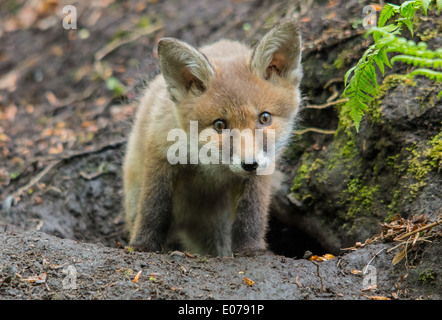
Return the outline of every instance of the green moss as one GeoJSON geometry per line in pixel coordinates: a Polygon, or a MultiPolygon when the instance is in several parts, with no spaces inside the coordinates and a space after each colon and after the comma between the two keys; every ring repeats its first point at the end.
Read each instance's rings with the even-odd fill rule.
{"type": "Polygon", "coordinates": [[[303,159],[304,161],[299,168],[295,176],[293,184],[291,190],[295,198],[302,201],[314,198],[310,193],[304,193],[302,189],[303,185],[307,185],[314,179],[319,183],[324,183],[327,178],[319,173],[324,165],[324,160],[320,158],[313,160],[307,159],[303,159]]]}
{"type": "Polygon", "coordinates": [[[429,162],[432,167],[437,169],[437,172],[440,172],[442,167],[442,130],[441,133],[440,133],[431,139],[428,144],[432,147],[428,150],[428,154],[427,157],[429,158],[429,162]]]}
{"type": "Polygon", "coordinates": [[[345,131],[348,133],[342,136],[342,134],[335,138],[332,151],[327,161],[328,165],[328,170],[332,170],[339,166],[339,167],[343,167],[346,176],[351,176],[348,171],[353,171],[355,166],[360,166],[360,162],[359,157],[360,151],[357,145],[356,140],[355,133],[345,131]]]}
{"type": "Polygon", "coordinates": [[[408,158],[408,168],[407,173],[413,176],[416,180],[420,181],[424,180],[431,168],[429,161],[426,156],[427,151],[414,145],[411,146],[406,149],[410,152],[410,156],[408,158]]]}
{"type": "Polygon", "coordinates": [[[354,58],[354,52],[353,48],[349,48],[351,49],[345,49],[340,52],[339,53],[337,57],[334,61],[333,64],[336,69],[339,70],[343,69],[345,66],[350,64],[354,58]]]}
{"type": "Polygon", "coordinates": [[[399,207],[403,192],[402,192],[400,188],[396,188],[393,193],[393,197],[392,200],[388,206],[387,205],[388,211],[387,216],[385,220],[387,223],[391,221],[393,217],[394,217],[400,213],[399,207]]]}
{"type": "Polygon", "coordinates": [[[430,284],[434,282],[436,278],[436,276],[434,272],[431,268],[429,268],[425,271],[420,273],[418,279],[422,284],[430,284]]]}
{"type": "Polygon", "coordinates": [[[376,196],[380,189],[378,185],[369,186],[366,181],[359,177],[357,177],[350,180],[347,185],[347,189],[341,194],[342,203],[349,203],[347,211],[347,217],[353,217],[362,213],[365,211],[369,211],[371,210],[376,196]]]}
{"type": "Polygon", "coordinates": [[[422,33],[417,33],[417,36],[419,36],[421,40],[421,41],[428,42],[428,41],[433,39],[438,36],[438,31],[437,29],[431,30],[432,29],[427,29],[422,33]]]}
{"type": "Polygon", "coordinates": [[[406,149],[410,152],[410,154],[407,160],[408,164],[407,174],[412,176],[414,178],[415,182],[409,185],[410,195],[414,198],[418,193],[426,184],[425,179],[431,170],[437,170],[439,173],[442,166],[442,132],[430,139],[426,145],[420,147],[414,144],[406,149]]]}
{"type": "Polygon", "coordinates": [[[309,166],[305,163],[303,163],[299,168],[294,179],[293,187],[291,189],[292,192],[297,192],[300,188],[302,184],[305,180],[309,178],[309,172],[310,174],[309,166]]]}

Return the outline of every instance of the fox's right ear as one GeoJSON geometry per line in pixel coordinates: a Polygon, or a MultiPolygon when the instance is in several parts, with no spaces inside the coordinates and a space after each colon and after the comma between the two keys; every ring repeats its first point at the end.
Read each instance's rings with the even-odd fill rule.
{"type": "Polygon", "coordinates": [[[216,73],[205,56],[195,48],[183,42],[173,38],[162,38],[158,44],[158,56],[160,69],[167,84],[169,92],[173,101],[178,102],[182,100],[185,96],[190,93],[198,95],[204,92],[207,88],[209,83],[216,73]]]}
{"type": "Polygon", "coordinates": [[[275,76],[287,79],[296,85],[300,82],[302,76],[301,57],[302,41],[299,29],[295,21],[287,21],[277,25],[272,29],[260,40],[253,53],[250,66],[252,71],[264,79],[271,79],[275,76]]]}

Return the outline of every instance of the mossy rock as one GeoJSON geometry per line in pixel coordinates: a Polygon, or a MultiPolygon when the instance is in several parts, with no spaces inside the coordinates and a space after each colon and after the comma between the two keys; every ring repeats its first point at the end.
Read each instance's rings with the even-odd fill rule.
{"type": "Polygon", "coordinates": [[[387,221],[397,214],[406,217],[423,213],[431,216],[442,204],[442,169],[442,100],[429,101],[422,106],[422,101],[416,97],[432,97],[440,90],[427,79],[415,79],[412,84],[406,78],[399,76],[390,76],[387,80],[374,103],[373,107],[361,123],[358,134],[350,120],[341,116],[336,133],[331,141],[316,149],[307,148],[297,162],[292,177],[290,198],[293,204],[292,209],[293,224],[296,220],[314,221],[315,227],[310,229],[311,236],[322,234],[333,235],[334,243],[325,243],[325,247],[332,251],[338,251],[340,247],[351,246],[357,241],[364,241],[380,230],[380,222],[387,221]]]}

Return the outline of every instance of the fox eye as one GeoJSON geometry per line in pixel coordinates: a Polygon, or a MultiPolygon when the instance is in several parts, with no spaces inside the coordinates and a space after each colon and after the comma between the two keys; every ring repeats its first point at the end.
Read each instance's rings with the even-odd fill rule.
{"type": "Polygon", "coordinates": [[[221,133],[223,129],[227,128],[226,127],[226,124],[224,120],[218,119],[219,120],[215,120],[213,124],[213,128],[219,133],[221,133]]]}
{"type": "Polygon", "coordinates": [[[263,112],[259,117],[259,119],[260,123],[266,125],[270,124],[272,119],[271,114],[267,112],[263,112]]]}

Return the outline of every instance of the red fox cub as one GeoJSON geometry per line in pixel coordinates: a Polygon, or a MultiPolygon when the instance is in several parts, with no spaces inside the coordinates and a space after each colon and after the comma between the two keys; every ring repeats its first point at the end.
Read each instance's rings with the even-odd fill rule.
{"type": "Polygon", "coordinates": [[[301,56],[301,37],[296,22],[291,21],[278,24],[264,36],[253,50],[238,42],[222,40],[199,49],[173,38],[162,38],[158,45],[158,57],[161,74],[152,81],[141,100],[129,139],[124,164],[125,215],[131,246],[138,250],[148,251],[179,250],[224,257],[237,253],[245,255],[254,255],[267,252],[265,237],[274,163],[288,141],[300,104],[299,85],[302,77],[301,56]]]}

